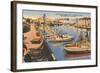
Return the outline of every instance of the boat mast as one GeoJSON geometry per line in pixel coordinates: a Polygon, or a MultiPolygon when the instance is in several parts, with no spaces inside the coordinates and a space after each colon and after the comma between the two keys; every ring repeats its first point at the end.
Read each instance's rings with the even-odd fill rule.
{"type": "Polygon", "coordinates": [[[44,32],[43,30],[44,37],[46,40],[45,33],[45,25],[46,21],[45,17],[46,19],[46,14],[44,12],[43,17],[43,28],[44,32]]]}

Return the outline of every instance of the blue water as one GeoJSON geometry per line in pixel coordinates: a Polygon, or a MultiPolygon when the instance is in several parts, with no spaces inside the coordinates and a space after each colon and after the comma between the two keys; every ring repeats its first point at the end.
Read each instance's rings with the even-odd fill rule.
{"type": "MultiPolygon", "coordinates": [[[[63,48],[66,43],[69,43],[67,42],[58,42],[60,43],[56,42],[58,43],[52,42],[48,42],[47,40],[48,45],[53,53],[57,61],[58,60],[65,60],[64,55],[65,52],[63,48]]],[[[79,40],[80,38],[80,33],[76,30],[69,27],[69,28],[66,27],[62,25],[63,26],[57,26],[59,27],[54,26],[56,27],[51,27],[51,29],[56,31],[56,33],[61,34],[67,34],[73,37],[73,42],[75,42],[79,40]]],[[[83,34],[85,34],[84,32],[83,34]]]]}

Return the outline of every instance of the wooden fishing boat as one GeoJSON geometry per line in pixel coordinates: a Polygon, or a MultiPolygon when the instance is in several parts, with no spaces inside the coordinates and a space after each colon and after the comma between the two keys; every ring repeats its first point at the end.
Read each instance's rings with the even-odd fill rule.
{"type": "Polygon", "coordinates": [[[85,49],[78,47],[74,47],[76,46],[72,47],[64,47],[65,50],[69,53],[83,53],[90,52],[90,49],[86,48],[85,49]]]}
{"type": "Polygon", "coordinates": [[[59,36],[55,35],[54,36],[50,36],[48,39],[49,42],[65,42],[72,41],[73,40],[72,36],[68,35],[59,36]]]}
{"type": "Polygon", "coordinates": [[[69,44],[64,46],[64,50],[68,53],[87,53],[91,52],[90,45],[88,43],[84,45],[84,44],[81,43],[81,45],[77,45],[69,44]]]}
{"type": "Polygon", "coordinates": [[[26,49],[24,48],[25,51],[24,52],[26,55],[30,50],[31,49],[38,49],[42,47],[44,41],[44,37],[39,33],[39,30],[38,32],[32,24],[30,28],[31,28],[31,30],[25,33],[24,34],[24,38],[23,42],[26,47],[26,49]]]}

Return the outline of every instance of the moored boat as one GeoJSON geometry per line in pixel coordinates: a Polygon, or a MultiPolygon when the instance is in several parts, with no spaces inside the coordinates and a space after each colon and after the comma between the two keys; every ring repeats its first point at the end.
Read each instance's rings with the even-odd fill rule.
{"type": "Polygon", "coordinates": [[[49,42],[65,42],[72,41],[73,40],[72,36],[68,35],[64,35],[60,36],[54,35],[55,36],[50,36],[48,39],[49,42]]]}
{"type": "Polygon", "coordinates": [[[84,43],[86,44],[82,43],[79,43],[79,42],[75,44],[69,44],[64,46],[64,50],[68,53],[87,53],[91,52],[90,45],[90,43],[84,43]]]}

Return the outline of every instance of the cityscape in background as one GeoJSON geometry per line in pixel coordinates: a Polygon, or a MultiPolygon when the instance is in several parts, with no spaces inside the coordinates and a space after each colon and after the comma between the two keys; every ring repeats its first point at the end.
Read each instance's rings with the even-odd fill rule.
{"type": "Polygon", "coordinates": [[[33,62],[50,61],[59,61],[76,60],[91,59],[91,15],[90,13],[76,12],[68,12],[54,11],[50,11],[32,10],[23,10],[22,24],[23,26],[23,62],[33,62]]]}

